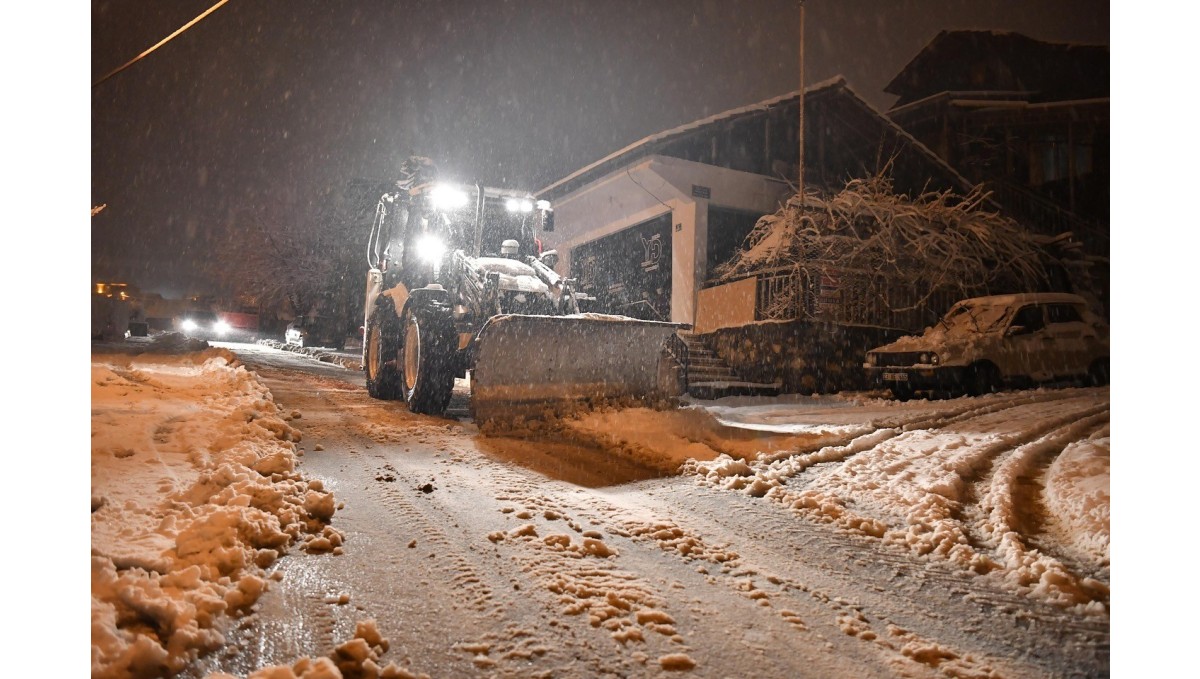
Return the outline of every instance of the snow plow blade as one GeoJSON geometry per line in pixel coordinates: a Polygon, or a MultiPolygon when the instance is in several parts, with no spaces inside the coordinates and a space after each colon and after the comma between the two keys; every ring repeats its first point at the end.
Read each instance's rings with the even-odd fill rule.
{"type": "Polygon", "coordinates": [[[634,401],[650,404],[679,397],[685,388],[682,342],[674,333],[687,325],[600,314],[578,314],[563,316],[499,315],[491,318],[477,334],[471,381],[471,413],[476,422],[560,415],[585,403],[634,401]]]}

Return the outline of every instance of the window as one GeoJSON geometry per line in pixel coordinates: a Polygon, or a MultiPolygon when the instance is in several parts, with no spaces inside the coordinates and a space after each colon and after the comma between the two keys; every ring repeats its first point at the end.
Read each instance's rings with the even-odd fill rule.
{"type": "Polygon", "coordinates": [[[1060,323],[1068,323],[1083,322],[1083,318],[1075,306],[1068,304],[1051,304],[1046,306],[1047,312],[1047,322],[1051,324],[1060,323]]]}
{"type": "Polygon", "coordinates": [[[1037,305],[1030,305],[1022,308],[1016,313],[1010,327],[1019,326],[1023,327],[1026,332],[1032,332],[1043,329],[1044,325],[1042,307],[1037,305]]]}

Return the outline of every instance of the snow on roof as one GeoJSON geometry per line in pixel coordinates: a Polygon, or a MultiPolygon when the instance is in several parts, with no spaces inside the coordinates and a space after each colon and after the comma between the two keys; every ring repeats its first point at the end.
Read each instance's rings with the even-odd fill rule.
{"type": "MultiPolygon", "coordinates": [[[[536,192],[539,197],[607,163],[642,147],[671,138],[702,127],[750,113],[767,110],[782,103],[798,98],[801,90],[794,91],[766,100],[721,112],[701,119],[650,135],[590,164],[536,192]]],[[[837,87],[846,87],[846,82],[843,76],[839,75],[805,88],[806,94],[837,87]]]]}
{"type": "Polygon", "coordinates": [[[1009,305],[1023,303],[1087,303],[1081,296],[1069,293],[1049,292],[1039,293],[1021,293],[986,296],[973,298],[961,301],[977,304],[1000,305],[1009,305]]]}
{"type": "MultiPolygon", "coordinates": [[[[752,104],[729,110],[646,137],[586,166],[567,176],[537,191],[536,196],[541,197],[560,189],[606,165],[613,163],[622,157],[631,156],[640,149],[707,126],[748,114],[763,111],[798,98],[801,90],[796,90],[786,94],[752,104]]],[[[857,104],[876,116],[882,125],[904,140],[940,169],[964,190],[968,190],[974,185],[931,150],[860,96],[846,81],[844,77],[839,75],[805,88],[805,96],[824,91],[840,91],[845,93],[857,104]]]]}
{"type": "Polygon", "coordinates": [[[1012,31],[967,29],[943,29],[933,36],[884,87],[883,91],[890,94],[899,94],[892,89],[899,86],[908,73],[921,68],[920,62],[929,58],[937,43],[950,39],[969,36],[976,37],[988,36],[993,42],[1006,41],[1026,41],[1031,44],[1035,43],[1048,48],[1085,49],[1109,49],[1106,45],[1041,40],[1022,33],[1012,31]]]}

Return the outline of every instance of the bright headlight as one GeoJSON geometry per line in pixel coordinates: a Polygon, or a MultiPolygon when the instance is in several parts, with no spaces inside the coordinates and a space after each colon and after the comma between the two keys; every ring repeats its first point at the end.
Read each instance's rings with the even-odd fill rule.
{"type": "Polygon", "coordinates": [[[431,235],[425,235],[416,243],[416,253],[419,258],[430,263],[438,263],[445,251],[445,247],[441,240],[435,236],[431,235]]]}
{"type": "Polygon", "coordinates": [[[532,212],[534,205],[532,201],[525,199],[508,198],[505,203],[506,210],[510,212],[520,212],[527,213],[532,212]]]}
{"type": "Polygon", "coordinates": [[[433,207],[438,210],[455,210],[464,206],[468,203],[468,197],[465,192],[453,186],[442,184],[434,187],[431,191],[430,196],[433,207]]]}
{"type": "Polygon", "coordinates": [[[550,202],[546,200],[539,200],[536,204],[537,209],[542,210],[550,210],[551,206],[550,202]]]}
{"type": "Polygon", "coordinates": [[[183,319],[182,326],[183,330],[188,331],[193,331],[198,328],[198,324],[191,319],[183,319]]]}
{"type": "Polygon", "coordinates": [[[228,322],[222,320],[218,320],[214,325],[214,330],[219,334],[224,334],[230,331],[231,327],[228,322]]]}

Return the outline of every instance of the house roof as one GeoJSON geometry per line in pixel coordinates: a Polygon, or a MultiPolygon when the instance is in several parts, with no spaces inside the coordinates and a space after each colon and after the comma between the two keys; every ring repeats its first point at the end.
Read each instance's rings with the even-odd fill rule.
{"type": "Polygon", "coordinates": [[[1046,42],[1013,32],[970,30],[942,30],[885,86],[884,91],[899,96],[896,107],[946,91],[1018,91],[1027,95],[1030,101],[1103,98],[1109,96],[1109,46],[1046,42]]]}
{"type": "MultiPolygon", "coordinates": [[[[674,142],[689,135],[706,133],[735,120],[763,114],[773,109],[790,105],[794,107],[800,100],[800,91],[796,90],[783,95],[726,111],[648,136],[582,168],[537,191],[537,197],[554,200],[614,171],[649,156],[661,153],[674,142]]],[[[931,173],[939,174],[960,189],[968,189],[973,185],[922,144],[856,94],[847,84],[843,76],[837,76],[804,89],[806,115],[811,115],[822,102],[832,102],[844,115],[838,116],[844,122],[851,117],[859,121],[869,120],[876,128],[870,132],[884,132],[898,139],[920,156],[920,162],[931,173]]],[[[875,134],[871,142],[872,154],[880,142],[875,134]]]]}

